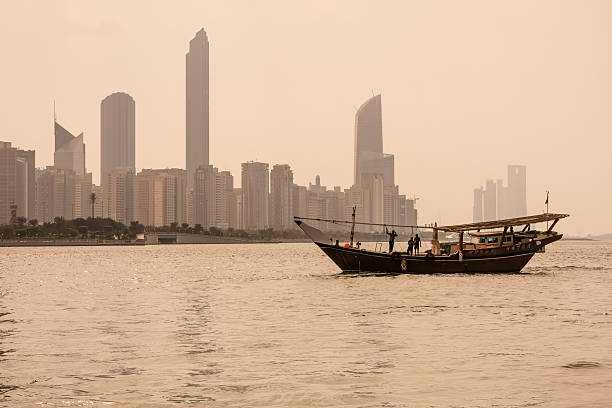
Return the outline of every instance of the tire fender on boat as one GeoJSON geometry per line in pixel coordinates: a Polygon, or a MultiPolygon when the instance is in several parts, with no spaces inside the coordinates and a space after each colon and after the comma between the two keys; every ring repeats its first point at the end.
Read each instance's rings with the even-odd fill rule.
{"type": "Polygon", "coordinates": [[[434,253],[429,252],[427,254],[426,252],[425,259],[426,261],[430,261],[430,262],[434,261],[435,257],[433,254],[434,253]]]}

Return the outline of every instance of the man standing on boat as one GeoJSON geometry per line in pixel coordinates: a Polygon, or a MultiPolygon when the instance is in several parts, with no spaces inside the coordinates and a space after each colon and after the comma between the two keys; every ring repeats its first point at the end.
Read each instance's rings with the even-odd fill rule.
{"type": "Polygon", "coordinates": [[[394,241],[397,236],[397,233],[393,229],[390,233],[386,227],[385,226],[386,234],[390,235],[389,236],[389,253],[392,253],[393,251],[394,245],[394,241]]]}
{"type": "Polygon", "coordinates": [[[418,234],[416,234],[414,240],[414,245],[415,255],[419,253],[419,251],[421,240],[418,234]]]}
{"type": "Polygon", "coordinates": [[[414,243],[413,237],[410,237],[409,241],[408,242],[408,248],[407,252],[409,256],[411,256],[413,255],[413,251],[414,243]]]}

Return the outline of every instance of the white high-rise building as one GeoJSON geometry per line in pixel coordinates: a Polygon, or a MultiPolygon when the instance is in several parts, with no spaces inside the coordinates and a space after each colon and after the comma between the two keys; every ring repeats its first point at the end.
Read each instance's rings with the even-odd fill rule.
{"type": "Polygon", "coordinates": [[[231,227],[234,228],[236,224],[235,221],[235,201],[233,183],[233,177],[229,171],[219,171],[216,176],[216,185],[215,196],[216,204],[215,225],[217,228],[226,229],[231,227]]]}
{"type": "Polygon", "coordinates": [[[270,173],[270,216],[269,218],[271,227],[277,230],[286,230],[293,227],[293,173],[289,165],[284,164],[274,165],[270,173]]]}
{"type": "Polygon", "coordinates": [[[484,192],[483,199],[483,221],[491,221],[497,219],[497,186],[494,180],[487,180],[484,192]]]}
{"type": "Polygon", "coordinates": [[[105,217],[109,218],[127,225],[134,220],[133,213],[133,192],[134,170],[129,167],[117,167],[104,175],[102,180],[105,217]]]}
{"type": "Polygon", "coordinates": [[[482,187],[480,187],[473,190],[474,195],[473,208],[473,221],[474,223],[483,221],[483,209],[484,191],[482,187]]]}
{"type": "Polygon", "coordinates": [[[527,215],[526,182],[526,166],[522,165],[508,165],[508,184],[505,202],[506,207],[509,217],[521,217],[527,215]]]}
{"type": "Polygon", "coordinates": [[[210,165],[207,166],[201,166],[197,168],[194,174],[193,200],[194,214],[195,217],[194,224],[199,224],[204,228],[215,226],[216,220],[217,205],[216,194],[218,169],[210,165]]]}
{"type": "Polygon", "coordinates": [[[185,170],[181,169],[144,169],[134,177],[134,218],[142,224],[146,226],[165,226],[173,223],[182,224],[185,218],[184,214],[185,208],[184,204],[185,188],[185,170]]]}
{"type": "Polygon", "coordinates": [[[268,209],[269,201],[269,167],[268,163],[250,162],[242,163],[242,222],[245,229],[263,229],[267,228],[269,224],[268,219],[269,214],[268,209]]]}
{"type": "Polygon", "coordinates": [[[189,43],[189,50],[186,56],[186,165],[188,181],[187,186],[192,187],[194,183],[194,175],[197,168],[201,166],[209,166],[209,44],[206,32],[202,28],[189,43]]]}

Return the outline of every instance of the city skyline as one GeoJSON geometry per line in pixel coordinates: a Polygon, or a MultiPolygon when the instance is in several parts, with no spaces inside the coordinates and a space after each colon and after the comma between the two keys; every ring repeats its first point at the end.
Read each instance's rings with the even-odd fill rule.
{"type": "MultiPolygon", "coordinates": [[[[564,3],[553,18],[547,18],[547,4],[533,5],[527,15],[521,5],[486,5],[486,11],[502,16],[512,14],[524,26],[520,32],[510,20],[502,20],[504,30],[489,31],[488,22],[478,19],[475,4],[446,5],[471,25],[467,30],[459,29],[455,20],[441,20],[457,33],[451,40],[420,22],[430,21],[435,11],[426,5],[384,5],[375,10],[363,5],[352,6],[345,20],[337,21],[343,7],[299,5],[300,14],[322,23],[315,32],[309,26],[269,20],[269,6],[239,11],[240,25],[222,18],[227,9],[213,3],[200,10],[178,7],[163,17],[147,12],[141,17],[152,25],[129,27],[136,10],[114,13],[118,5],[110,4],[108,12],[91,5],[41,5],[22,28],[12,25],[24,11],[17,5],[2,32],[6,37],[25,34],[32,24],[63,25],[78,33],[75,16],[95,12],[89,28],[75,46],[63,40],[67,33],[48,28],[49,36],[38,45],[25,37],[25,49],[38,50],[52,41],[55,61],[78,61],[74,64],[52,64],[38,79],[48,55],[34,52],[44,63],[28,64],[30,87],[8,65],[5,76],[18,79],[6,85],[10,103],[1,105],[9,120],[2,124],[3,139],[22,149],[37,149],[37,167],[52,164],[53,144],[48,138],[51,100],[58,99],[65,127],[85,131],[89,168],[99,168],[97,103],[108,93],[121,88],[138,100],[136,168],[183,167],[185,44],[202,25],[214,36],[214,58],[211,62],[211,129],[215,142],[210,147],[215,166],[239,175],[240,163],[250,160],[291,164],[297,184],[306,184],[318,172],[332,185],[350,186],[353,176],[353,157],[335,154],[353,146],[351,118],[358,104],[375,91],[385,94],[385,149],[395,154],[396,178],[406,195],[419,197],[422,219],[448,223],[463,222],[471,217],[472,197],[468,192],[486,175],[497,179],[505,173],[505,163],[519,162],[529,166],[528,213],[543,211],[545,192],[551,191],[551,210],[572,212],[566,228],[573,233],[608,232],[612,226],[592,217],[612,203],[606,188],[596,200],[582,200],[592,191],[600,191],[611,171],[603,153],[610,150],[611,123],[605,115],[611,81],[603,68],[610,62],[604,41],[609,30],[595,16],[610,14],[609,3],[595,2],[579,9],[564,3]],[[393,43],[408,38],[413,49],[409,56],[397,56],[393,43]],[[107,60],[129,60],[129,64],[108,65],[103,75],[94,67],[107,60]],[[374,12],[382,21],[365,28],[357,22],[374,12]],[[421,31],[431,36],[425,47],[415,40],[421,31]],[[567,144],[580,140],[572,149],[558,148],[555,139],[567,144]],[[313,61],[328,60],[325,71],[318,70],[313,61]],[[570,33],[561,29],[576,20],[575,31],[570,33]],[[399,24],[398,15],[409,15],[409,24],[399,24]],[[537,36],[542,24],[552,37],[537,36]],[[245,15],[258,16],[259,25],[244,19],[245,15]],[[332,30],[332,20],[343,29],[341,35],[332,30]],[[169,29],[174,17],[182,26],[169,29]],[[457,153],[469,158],[469,165],[457,157],[457,153]],[[488,37],[477,35],[482,30],[493,33],[488,37]],[[462,174],[449,183],[449,174],[462,174]],[[574,100],[589,101],[575,107],[574,100]],[[312,55],[313,59],[296,58],[300,55],[312,55]],[[372,58],[363,58],[370,51],[372,58]]],[[[20,51],[8,43],[7,57],[22,58],[20,51]]],[[[280,6],[278,15],[294,15],[288,8],[280,6]]]]}

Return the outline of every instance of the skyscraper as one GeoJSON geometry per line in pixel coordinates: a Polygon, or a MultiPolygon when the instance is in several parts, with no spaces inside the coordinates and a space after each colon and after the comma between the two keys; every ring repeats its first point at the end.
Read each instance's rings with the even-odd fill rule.
{"type": "Polygon", "coordinates": [[[35,156],[35,150],[24,150],[16,149],[16,159],[18,164],[17,183],[17,215],[31,219],[36,217],[36,199],[35,156]]]}
{"type": "Polygon", "coordinates": [[[59,169],[70,170],[74,171],[77,175],[82,176],[86,174],[85,159],[85,147],[83,133],[81,133],[76,137],[55,121],[54,125],[55,142],[54,161],[54,166],[59,169]]]}
{"type": "Polygon", "coordinates": [[[486,180],[486,186],[484,191],[483,200],[483,221],[491,221],[497,219],[497,188],[496,184],[494,180],[486,180]]]}
{"type": "Polygon", "coordinates": [[[394,186],[394,156],[383,152],[382,121],[382,114],[381,95],[379,94],[369,99],[361,105],[355,116],[354,184],[359,185],[362,180],[361,175],[365,173],[374,174],[383,174],[384,186],[394,186]]]}
{"type": "Polygon", "coordinates": [[[498,178],[497,181],[487,180],[485,190],[481,187],[474,190],[473,222],[476,222],[527,216],[526,193],[526,166],[522,165],[508,165],[508,186],[504,186],[504,181],[498,178]]]}
{"type": "Polygon", "coordinates": [[[192,188],[194,181],[194,173],[199,166],[209,166],[209,45],[206,32],[202,28],[189,43],[189,51],[186,55],[186,154],[187,186],[192,188]]]}
{"type": "Polygon", "coordinates": [[[474,194],[473,213],[473,221],[474,223],[483,221],[483,205],[484,191],[482,187],[480,187],[473,190],[474,194]]]}
{"type": "Polygon", "coordinates": [[[74,174],[72,186],[74,190],[69,196],[73,201],[72,205],[66,205],[65,208],[72,208],[72,212],[69,216],[65,216],[66,219],[77,218],[81,217],[85,218],[91,215],[91,208],[89,198],[91,193],[92,183],[92,174],[86,172],[84,135],[81,133],[77,136],[75,136],[55,121],[54,126],[55,142],[54,163],[54,167],[74,174]]]}
{"type": "Polygon", "coordinates": [[[0,142],[0,225],[9,223],[11,216],[11,206],[17,205],[17,217],[35,218],[35,152],[20,150],[12,146],[10,142],[0,142]]]}
{"type": "Polygon", "coordinates": [[[16,159],[16,148],[12,147],[10,142],[0,142],[0,225],[9,223],[11,216],[10,206],[15,204],[17,191],[16,183],[17,178],[16,159]]]}
{"type": "Polygon", "coordinates": [[[242,224],[245,229],[263,229],[268,227],[268,217],[269,181],[269,166],[267,163],[253,162],[242,163],[242,224]]]}
{"type": "Polygon", "coordinates": [[[199,166],[194,173],[193,203],[194,209],[195,224],[200,224],[203,228],[208,228],[215,225],[217,209],[216,193],[218,169],[211,165],[206,166],[199,166]]]}
{"type": "Polygon", "coordinates": [[[106,97],[101,104],[101,178],[104,179],[106,174],[119,167],[135,170],[135,103],[133,98],[128,94],[121,92],[117,92],[106,97]]]}
{"type": "Polygon", "coordinates": [[[522,165],[508,165],[508,181],[506,205],[510,217],[519,217],[527,215],[526,192],[526,166],[522,165]]]}
{"type": "Polygon", "coordinates": [[[293,173],[289,165],[283,165],[274,165],[270,173],[270,226],[277,230],[286,230],[294,226],[293,219],[293,173]]]}
{"type": "Polygon", "coordinates": [[[236,203],[233,184],[233,177],[229,171],[221,171],[217,173],[215,198],[216,202],[216,217],[215,226],[222,229],[233,228],[236,226],[236,203]]]}

